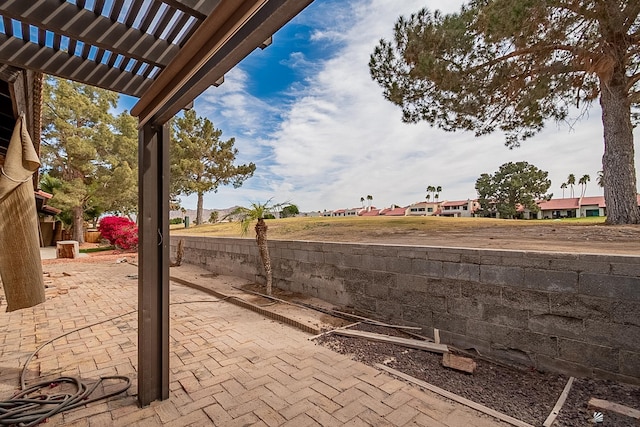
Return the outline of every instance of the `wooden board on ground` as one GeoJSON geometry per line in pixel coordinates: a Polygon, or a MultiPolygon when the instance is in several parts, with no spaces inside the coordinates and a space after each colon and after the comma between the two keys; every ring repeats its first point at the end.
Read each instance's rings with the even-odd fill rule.
{"type": "Polygon", "coordinates": [[[640,410],[605,400],[595,398],[591,398],[588,403],[590,407],[593,407],[598,409],[611,411],[623,415],[636,419],[640,419],[640,410]]]}
{"type": "Polygon", "coordinates": [[[445,367],[472,374],[474,373],[477,367],[477,363],[473,359],[456,355],[451,353],[444,353],[443,356],[442,363],[445,367]]]}
{"type": "Polygon", "coordinates": [[[567,398],[574,380],[574,377],[570,377],[553,409],[543,424],[543,427],[551,427],[565,402],[567,398]]]}
{"type": "Polygon", "coordinates": [[[399,378],[401,378],[427,390],[431,391],[452,400],[501,420],[517,427],[534,427],[527,423],[480,404],[426,382],[381,364],[375,364],[376,368],[387,372],[399,378]]]}
{"type": "Polygon", "coordinates": [[[438,353],[446,353],[449,351],[447,346],[443,344],[437,344],[425,341],[390,336],[368,332],[343,329],[335,330],[332,332],[337,335],[362,338],[374,341],[397,344],[406,347],[428,351],[438,353]]]}

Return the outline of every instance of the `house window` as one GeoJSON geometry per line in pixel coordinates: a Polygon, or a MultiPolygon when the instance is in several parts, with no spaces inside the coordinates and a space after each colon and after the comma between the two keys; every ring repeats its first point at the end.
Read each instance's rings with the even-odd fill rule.
{"type": "Polygon", "coordinates": [[[433,207],[432,209],[431,207],[427,209],[427,212],[433,212],[433,207]]]}
{"type": "Polygon", "coordinates": [[[463,205],[463,210],[468,210],[468,206],[466,204],[464,207],[463,205]]]}

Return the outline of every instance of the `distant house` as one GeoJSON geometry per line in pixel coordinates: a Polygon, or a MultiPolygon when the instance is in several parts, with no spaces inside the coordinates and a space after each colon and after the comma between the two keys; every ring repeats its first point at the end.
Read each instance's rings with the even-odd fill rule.
{"type": "MultiPolygon", "coordinates": [[[[593,197],[571,198],[554,199],[547,201],[541,201],[537,203],[540,209],[537,215],[537,219],[575,218],[573,217],[585,217],[606,216],[606,204],[603,196],[595,196],[593,197]]],[[[637,197],[638,206],[640,207],[640,193],[637,197]]]]}
{"type": "Polygon", "coordinates": [[[439,208],[440,202],[419,202],[410,205],[407,209],[406,216],[429,216],[436,215],[439,208]]]}
{"type": "Polygon", "coordinates": [[[357,216],[362,209],[363,208],[352,208],[348,209],[345,209],[345,216],[357,216]]]}
{"type": "Polygon", "coordinates": [[[473,200],[467,199],[468,200],[456,201],[446,201],[440,204],[441,211],[439,215],[449,217],[472,217],[475,212],[480,208],[480,204],[477,200],[473,200]]]}
{"type": "Polygon", "coordinates": [[[342,217],[346,216],[346,210],[344,209],[337,209],[339,210],[332,211],[331,216],[334,217],[342,217]]]}
{"type": "Polygon", "coordinates": [[[594,197],[584,197],[581,199],[579,217],[606,216],[606,206],[605,201],[603,196],[598,196],[594,197]]]}
{"type": "Polygon", "coordinates": [[[548,201],[541,201],[537,203],[540,210],[537,215],[538,219],[574,218],[580,216],[580,198],[563,198],[559,199],[552,199],[548,201]]]}

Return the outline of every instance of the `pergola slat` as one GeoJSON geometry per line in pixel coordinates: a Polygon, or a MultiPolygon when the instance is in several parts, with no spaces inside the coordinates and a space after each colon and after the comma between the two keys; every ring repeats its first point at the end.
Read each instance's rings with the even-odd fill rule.
{"type": "Polygon", "coordinates": [[[6,34],[9,36],[13,36],[13,30],[12,23],[10,18],[4,15],[3,16],[3,25],[5,30],[5,34],[6,34]]]}
{"type": "Polygon", "coordinates": [[[77,42],[75,39],[70,39],[69,42],[68,49],[67,49],[69,54],[72,55],[74,55],[76,50],[77,42]]]}
{"type": "Polygon", "coordinates": [[[45,46],[46,40],[46,32],[44,29],[40,28],[38,28],[38,44],[41,46],[45,46]]]}
{"type": "Polygon", "coordinates": [[[183,29],[191,17],[191,16],[186,14],[182,14],[182,15],[174,24],[173,28],[167,36],[167,40],[173,44],[174,40],[177,36],[183,29]]]}
{"type": "Polygon", "coordinates": [[[158,22],[156,22],[154,31],[152,33],[154,37],[159,38],[164,30],[169,21],[173,15],[174,11],[171,7],[164,7],[158,16],[154,19],[158,22]]]}
{"type": "Polygon", "coordinates": [[[134,0],[134,1],[129,10],[124,23],[127,27],[132,27],[133,24],[138,15],[141,11],[141,10],[144,0],[134,0]]]}
{"type": "Polygon", "coordinates": [[[146,33],[153,21],[157,13],[161,6],[161,3],[155,0],[151,5],[141,23],[140,30],[141,31],[146,33]]]}
{"type": "Polygon", "coordinates": [[[118,18],[121,12],[124,5],[124,0],[113,0],[113,4],[110,15],[110,19],[113,21],[117,21],[118,18]]]}
{"type": "Polygon", "coordinates": [[[101,14],[104,7],[105,0],[96,0],[94,6],[93,10],[96,15],[100,15],[101,14]]]}
{"type": "Polygon", "coordinates": [[[145,33],[91,12],[86,9],[81,9],[72,4],[58,0],[40,0],[37,8],[26,1],[18,1],[0,4],[0,15],[39,27],[45,22],[47,29],[57,34],[66,36],[72,39],[81,40],[86,44],[92,45],[118,53],[162,67],[166,66],[173,56],[177,54],[179,47],[145,33]],[[162,60],[155,59],[163,52],[162,60]],[[55,9],[55,13],[50,12],[55,9]]]}
{"type": "Polygon", "coordinates": [[[164,0],[163,2],[172,7],[193,16],[202,21],[216,9],[221,0],[164,0]]]}

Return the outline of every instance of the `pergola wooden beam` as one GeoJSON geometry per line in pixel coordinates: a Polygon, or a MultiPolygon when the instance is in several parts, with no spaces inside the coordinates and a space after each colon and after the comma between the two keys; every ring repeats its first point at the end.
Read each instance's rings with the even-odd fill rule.
{"type": "MultiPolygon", "coordinates": [[[[173,61],[160,74],[136,105],[132,109],[131,114],[139,117],[141,125],[147,122],[160,108],[165,107],[166,104],[176,92],[188,84],[189,79],[209,60],[242,25],[253,14],[264,4],[266,0],[251,0],[245,1],[221,0],[214,14],[209,15],[198,29],[185,44],[173,61]]],[[[184,105],[178,107],[179,111],[184,105]]],[[[219,76],[212,80],[217,80],[219,76]]]]}
{"type": "Polygon", "coordinates": [[[215,14],[209,17],[185,45],[178,56],[158,77],[153,84],[132,110],[132,115],[138,116],[141,124],[151,120],[155,123],[165,123],[192,100],[210,86],[215,84],[233,67],[256,48],[261,46],[280,28],[314,0],[294,0],[246,1],[234,10],[237,2],[223,0],[215,14]],[[218,14],[218,10],[226,12],[218,14]]]}

